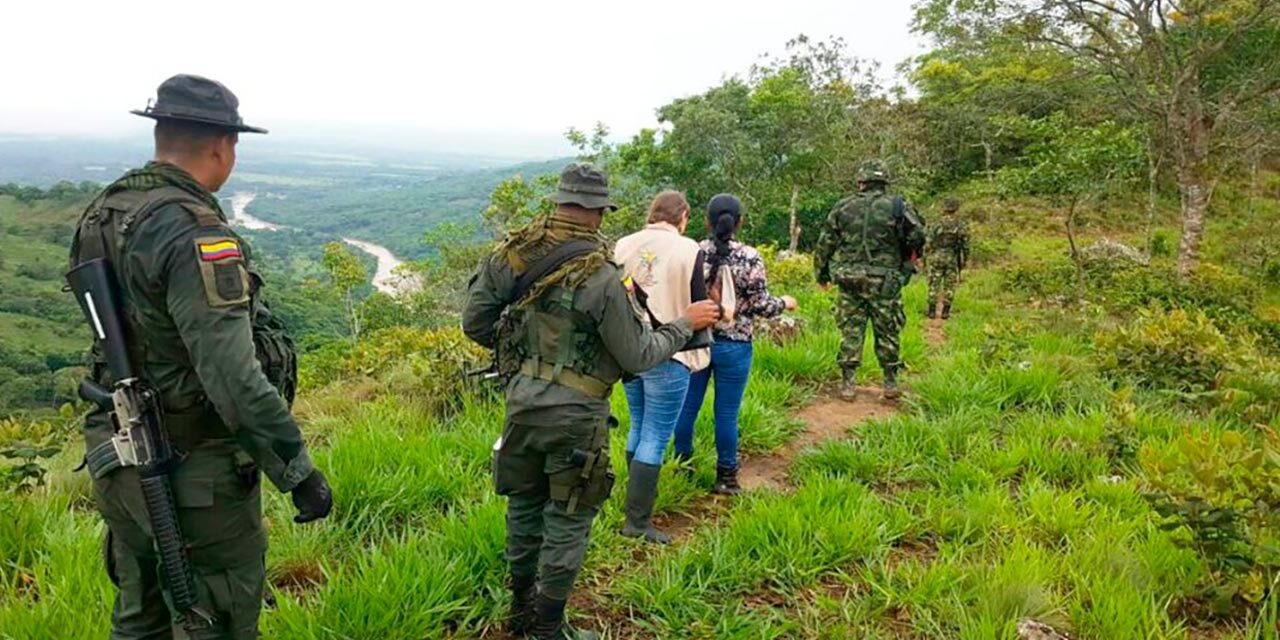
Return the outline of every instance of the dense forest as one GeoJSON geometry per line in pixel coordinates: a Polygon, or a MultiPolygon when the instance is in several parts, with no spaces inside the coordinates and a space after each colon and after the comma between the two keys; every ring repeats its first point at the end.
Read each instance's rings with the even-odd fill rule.
{"type": "MultiPolygon", "coordinates": [[[[620,535],[621,495],[603,509],[573,605],[590,626],[621,638],[1276,638],[1280,627],[1280,81],[1280,0],[919,0],[912,27],[929,48],[891,74],[851,55],[845,42],[800,37],[704,91],[657,106],[658,127],[617,135],[606,126],[566,132],[582,158],[606,167],[622,207],[604,223],[613,238],[641,227],[649,199],[662,188],[678,188],[700,205],[724,190],[741,196],[748,210],[743,238],[763,248],[772,290],[800,299],[793,332],[762,332],[742,413],[742,451],[767,480],[732,502],[707,498],[714,461],[710,414],[699,416],[695,459],[665,468],[658,516],[677,534],[669,548],[642,548],[620,535]],[[928,220],[942,198],[958,198],[976,241],[951,322],[926,322],[921,281],[904,291],[908,402],[851,415],[829,398],[839,337],[832,293],[817,287],[809,256],[820,223],[872,157],[887,161],[900,189],[928,220]]],[[[300,335],[302,391],[295,410],[340,503],[332,518],[307,528],[291,526],[288,496],[266,495],[270,586],[277,606],[262,616],[268,638],[496,638],[506,614],[503,509],[490,480],[491,446],[505,418],[500,394],[469,374],[489,358],[456,329],[466,278],[503,231],[545,212],[559,161],[476,175],[476,185],[430,200],[409,184],[389,200],[433,224],[403,224],[362,190],[250,177],[287,197],[263,201],[263,217],[309,231],[251,236],[271,282],[267,296],[300,335]],[[371,290],[368,264],[334,238],[390,227],[420,287],[395,297],[371,290]],[[314,208],[318,227],[301,223],[314,208]]],[[[84,637],[104,634],[112,590],[96,564],[103,530],[78,464],[77,406],[67,395],[83,333],[57,288],[69,227],[90,186],[67,184],[46,191],[17,186],[0,190],[2,321],[0,396],[24,408],[0,424],[11,497],[0,510],[0,637],[84,637]]],[[[621,483],[626,474],[621,433],[614,436],[612,460],[621,483]]],[[[628,425],[626,402],[614,393],[613,412],[628,425]]]]}

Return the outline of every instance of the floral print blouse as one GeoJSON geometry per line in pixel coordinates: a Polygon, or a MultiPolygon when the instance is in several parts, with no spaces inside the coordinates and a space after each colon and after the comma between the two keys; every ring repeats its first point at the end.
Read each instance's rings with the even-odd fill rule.
{"type": "MultiPolygon", "coordinates": [[[[713,332],[715,339],[747,342],[753,340],[753,318],[770,318],[779,316],[785,311],[785,302],[779,297],[773,296],[768,290],[765,264],[761,255],[755,248],[736,241],[730,241],[730,254],[725,260],[732,274],[736,298],[736,313],[732,322],[727,325],[717,324],[713,332]]],[[[701,242],[701,247],[706,256],[705,269],[707,280],[710,285],[715,276],[712,270],[716,248],[713,240],[708,239],[701,242]]]]}

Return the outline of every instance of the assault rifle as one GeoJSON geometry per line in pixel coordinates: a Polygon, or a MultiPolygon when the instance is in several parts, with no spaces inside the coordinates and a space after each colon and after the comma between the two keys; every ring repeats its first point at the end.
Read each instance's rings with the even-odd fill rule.
{"type": "Polygon", "coordinates": [[[187,631],[209,629],[217,621],[214,616],[199,606],[193,573],[180,530],[169,475],[181,460],[170,444],[163,422],[157,392],[133,370],[116,291],[117,283],[109,263],[98,257],[78,265],[67,274],[66,279],[94,333],[95,340],[105,356],[114,383],[110,390],[87,378],[80,385],[80,397],[112,413],[116,430],[110,442],[121,466],[137,466],[140,486],[160,563],[160,569],[175,608],[182,617],[187,631]]]}

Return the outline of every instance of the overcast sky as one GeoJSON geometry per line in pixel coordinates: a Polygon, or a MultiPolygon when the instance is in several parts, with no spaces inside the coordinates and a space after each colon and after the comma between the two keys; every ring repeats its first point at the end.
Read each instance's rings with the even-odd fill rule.
{"type": "Polygon", "coordinates": [[[393,2],[378,0],[313,1],[129,2],[44,0],[6,3],[4,36],[0,37],[0,132],[146,136],[149,123],[126,112],[143,106],[161,80],[177,72],[197,73],[222,81],[238,94],[244,119],[284,138],[360,138],[391,145],[430,140],[446,150],[508,155],[550,155],[566,149],[560,136],[569,125],[584,128],[602,120],[620,137],[655,123],[654,109],[674,98],[700,92],[729,75],[745,71],[765,52],[781,53],[787,40],[802,32],[815,39],[844,36],[853,55],[882,61],[887,77],[901,60],[919,52],[919,42],[909,31],[912,0],[651,0],[644,2],[483,1],[393,2]]]}

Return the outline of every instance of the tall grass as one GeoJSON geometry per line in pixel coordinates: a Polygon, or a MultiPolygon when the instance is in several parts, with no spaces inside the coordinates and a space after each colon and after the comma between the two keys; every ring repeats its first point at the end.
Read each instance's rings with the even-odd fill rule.
{"type": "MultiPolygon", "coordinates": [[[[1136,473],[1135,450],[1168,447],[1188,426],[1218,432],[1227,420],[1190,414],[1155,393],[1116,389],[1092,367],[1091,318],[1031,308],[994,273],[967,274],[942,345],[927,345],[922,317],[924,283],[907,288],[903,348],[911,397],[897,416],[856,425],[847,438],[802,451],[790,469],[788,492],[756,491],[733,500],[707,500],[715,466],[710,392],[696,426],[696,454],[686,473],[664,469],[658,513],[703,515],[673,547],[650,548],[618,535],[624,492],[618,488],[597,522],[580,584],[603,617],[586,625],[659,638],[1014,638],[1017,619],[1032,616],[1083,638],[1151,640],[1195,637],[1215,621],[1187,617],[1209,570],[1151,511],[1136,473]]],[[[333,482],[338,502],[330,520],[305,527],[294,526],[288,496],[266,491],[266,514],[271,534],[269,572],[279,607],[262,615],[265,638],[472,638],[490,635],[504,617],[503,501],[492,494],[488,472],[490,445],[502,430],[503,408],[494,392],[469,390],[442,416],[423,403],[367,381],[348,391],[329,387],[301,401],[317,461],[333,482]]],[[[102,525],[88,507],[88,481],[69,472],[76,455],[60,458],[50,486],[23,497],[0,499],[0,639],[104,637],[112,594],[97,557],[102,525]]],[[[807,331],[786,345],[757,342],[756,365],[741,414],[742,450],[752,455],[778,451],[797,434],[796,410],[837,376],[835,356],[839,341],[830,292],[798,292],[807,331]]],[[[1277,608],[1273,594],[1255,620],[1219,624],[1214,634],[1272,638],[1277,608]]],[[[620,487],[625,486],[624,441],[629,422],[622,393],[613,394],[613,411],[622,421],[610,444],[620,487]]],[[[1041,240],[1019,238],[1012,259],[1055,251],[1041,240]]],[[[878,368],[869,342],[864,377],[874,381],[878,368]]]]}

